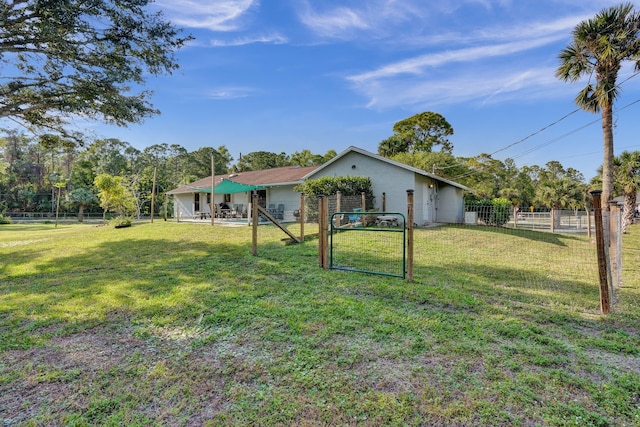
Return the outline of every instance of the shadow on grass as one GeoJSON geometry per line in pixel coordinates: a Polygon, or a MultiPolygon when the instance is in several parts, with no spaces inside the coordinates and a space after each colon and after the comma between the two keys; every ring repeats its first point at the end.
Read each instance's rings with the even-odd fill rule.
{"type": "MultiPolygon", "coordinates": [[[[83,254],[64,257],[38,265],[35,273],[14,276],[3,292],[10,295],[3,303],[5,312],[25,322],[18,333],[37,328],[30,326],[33,318],[49,319],[51,323],[65,322],[91,326],[113,313],[121,313],[130,318],[152,319],[159,324],[186,322],[231,302],[233,306],[242,306],[247,315],[255,312],[251,305],[264,295],[272,295],[282,306],[306,308],[311,294],[347,291],[364,298],[371,297],[411,304],[419,309],[476,311],[485,312],[492,306],[498,311],[527,308],[542,319],[571,318],[579,322],[583,311],[597,311],[598,288],[587,281],[550,277],[546,271],[534,272],[522,268],[489,266],[459,261],[453,266],[417,264],[414,274],[415,283],[409,284],[400,279],[318,269],[314,243],[283,247],[281,243],[260,244],[258,257],[251,256],[251,242],[225,243],[206,243],[199,241],[178,242],[167,239],[134,239],[103,243],[83,254]]],[[[20,263],[32,256],[28,251],[19,251],[9,262],[20,263]]],[[[367,261],[380,264],[389,261],[374,255],[367,261]]],[[[260,322],[246,318],[244,322],[260,322]]]]}
{"type": "Polygon", "coordinates": [[[538,242],[564,246],[566,245],[565,241],[579,240],[583,240],[583,238],[568,234],[546,232],[531,230],[492,226],[487,226],[477,225],[473,226],[452,224],[448,224],[441,227],[435,227],[426,230],[437,230],[442,228],[447,229],[458,229],[472,232],[493,233],[512,236],[530,240],[538,242]]]}

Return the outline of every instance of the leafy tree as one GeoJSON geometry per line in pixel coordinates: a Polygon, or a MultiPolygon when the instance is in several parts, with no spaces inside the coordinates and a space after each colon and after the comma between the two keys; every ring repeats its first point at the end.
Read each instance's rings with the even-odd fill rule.
{"type": "Polygon", "coordinates": [[[73,190],[68,193],[67,198],[67,202],[78,207],[78,221],[83,223],[84,215],[84,211],[85,207],[93,203],[97,202],[97,198],[93,192],[87,188],[80,187],[73,190]]]}
{"type": "Polygon", "coordinates": [[[413,154],[411,147],[412,142],[410,137],[404,134],[395,134],[387,138],[379,143],[378,150],[378,154],[385,157],[393,157],[403,153],[408,153],[413,154]]]}
{"type": "Polygon", "coordinates": [[[502,197],[509,199],[514,206],[528,207],[532,205],[535,195],[535,184],[531,178],[526,172],[526,167],[522,170],[518,170],[513,178],[508,179],[506,186],[498,191],[498,194],[502,197]]]}
{"type": "Polygon", "coordinates": [[[637,194],[640,189],[640,151],[631,152],[625,151],[614,159],[615,183],[615,187],[620,189],[624,195],[622,232],[626,233],[628,226],[633,223],[635,213],[637,198],[637,194]]]}
{"type": "Polygon", "coordinates": [[[490,200],[499,196],[499,191],[510,186],[507,182],[508,181],[509,173],[504,163],[499,160],[492,158],[493,157],[485,152],[477,156],[469,158],[460,159],[469,171],[454,178],[454,180],[473,189],[476,193],[470,198],[486,199],[490,200]]]}
{"type": "Polygon", "coordinates": [[[122,177],[118,176],[114,176],[107,174],[99,174],[94,181],[95,185],[98,190],[98,197],[100,201],[100,205],[104,210],[103,220],[107,212],[111,210],[115,211],[120,217],[124,217],[132,213],[136,210],[136,203],[135,198],[130,189],[126,186],[122,177]]]}
{"type": "Polygon", "coordinates": [[[581,173],[572,168],[565,169],[558,161],[549,161],[540,172],[535,192],[535,201],[542,205],[553,209],[555,215],[553,219],[553,228],[559,227],[560,215],[559,209],[568,208],[576,209],[584,205],[584,194],[585,188],[584,179],[581,173]]]}
{"type": "Polygon", "coordinates": [[[189,181],[206,177],[211,175],[211,156],[214,155],[214,163],[216,175],[224,174],[228,173],[229,167],[232,157],[226,146],[221,146],[216,149],[212,147],[202,147],[195,151],[191,152],[186,155],[187,162],[185,166],[188,167],[188,173],[191,175],[189,181]]]}
{"type": "Polygon", "coordinates": [[[463,163],[450,153],[442,152],[421,152],[413,153],[403,152],[390,157],[394,160],[442,177],[452,179],[456,177],[465,175],[470,171],[463,163]]]}
{"type": "Polygon", "coordinates": [[[601,112],[604,146],[604,157],[602,179],[602,199],[605,206],[612,197],[613,185],[613,105],[619,93],[616,83],[619,71],[623,62],[629,60],[635,62],[635,69],[640,71],[640,40],[637,35],[640,30],[640,14],[634,11],[631,2],[607,9],[604,9],[593,18],[579,23],[573,31],[573,40],[559,55],[561,63],[556,72],[556,76],[564,81],[575,82],[581,78],[595,76],[595,82],[590,80],[586,87],[580,91],[575,100],[576,104],[585,111],[596,113],[601,112]]]}
{"type": "Polygon", "coordinates": [[[397,122],[394,124],[393,129],[395,135],[381,142],[378,148],[379,155],[390,156],[403,152],[431,152],[436,145],[440,145],[443,152],[452,153],[453,146],[447,137],[453,135],[454,132],[451,126],[442,115],[432,112],[423,112],[397,122]]]}
{"type": "Polygon", "coordinates": [[[151,93],[147,91],[133,92],[132,85],[142,86],[149,75],[169,74],[179,67],[173,54],[192,37],[180,37],[180,30],[164,19],[162,13],[148,11],[148,0],[104,0],[76,1],[17,0],[0,3],[0,64],[9,70],[0,76],[0,117],[10,117],[28,128],[38,128],[82,140],[81,134],[67,130],[67,123],[75,116],[82,116],[123,126],[157,113],[149,101],[151,93]]]}
{"type": "Polygon", "coordinates": [[[46,169],[44,162],[45,157],[43,151],[43,147],[24,135],[15,131],[8,131],[7,136],[3,138],[0,147],[2,154],[0,164],[0,170],[4,171],[0,175],[0,194],[3,200],[3,208],[11,210],[30,210],[41,209],[46,210],[51,208],[50,192],[44,192],[46,169]],[[42,197],[46,197],[46,202],[42,203],[42,197]]]}
{"type": "Polygon", "coordinates": [[[307,166],[314,166],[321,165],[325,163],[338,154],[333,150],[329,150],[325,155],[315,154],[311,153],[311,150],[306,149],[299,152],[294,152],[290,157],[290,165],[307,166]]]}
{"type": "Polygon", "coordinates": [[[255,170],[260,170],[286,166],[290,164],[288,156],[283,151],[279,154],[263,151],[257,151],[241,156],[237,163],[233,168],[235,172],[241,172],[255,170]]]}

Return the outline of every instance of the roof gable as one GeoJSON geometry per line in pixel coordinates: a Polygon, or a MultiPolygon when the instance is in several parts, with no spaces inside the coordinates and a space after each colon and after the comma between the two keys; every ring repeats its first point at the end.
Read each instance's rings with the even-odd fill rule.
{"type": "Polygon", "coordinates": [[[318,174],[322,170],[332,164],[337,162],[348,154],[354,152],[377,160],[402,169],[442,182],[461,189],[471,191],[471,189],[463,185],[417,168],[411,166],[367,151],[354,146],[351,146],[327,162],[307,174],[303,179],[313,179],[313,176],[318,174]]]}
{"type": "MultiPolygon", "coordinates": [[[[215,175],[215,185],[220,184],[223,179],[232,181],[241,184],[256,186],[272,186],[291,185],[301,183],[304,177],[314,170],[319,166],[310,166],[306,167],[296,166],[287,166],[276,168],[219,175],[215,175]]],[[[211,176],[207,177],[179,187],[168,192],[168,194],[190,193],[211,188],[211,176]]]]}

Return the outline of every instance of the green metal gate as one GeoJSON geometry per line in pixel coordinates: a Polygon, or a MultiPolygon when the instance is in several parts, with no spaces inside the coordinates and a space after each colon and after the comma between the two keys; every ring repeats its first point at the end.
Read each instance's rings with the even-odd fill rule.
{"type": "Polygon", "coordinates": [[[406,220],[403,214],[396,212],[377,212],[373,213],[349,212],[336,212],[330,217],[329,268],[405,278],[406,274],[406,220]]]}

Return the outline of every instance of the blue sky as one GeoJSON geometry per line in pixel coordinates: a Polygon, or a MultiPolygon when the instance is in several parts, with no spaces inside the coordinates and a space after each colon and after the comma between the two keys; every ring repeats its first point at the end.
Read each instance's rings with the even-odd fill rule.
{"type": "MultiPolygon", "coordinates": [[[[543,164],[553,159],[578,170],[590,180],[602,160],[602,138],[599,116],[578,110],[572,100],[587,81],[571,85],[555,78],[559,51],[568,44],[575,24],[620,1],[597,0],[366,0],[267,0],[158,0],[154,6],[161,8],[169,19],[195,36],[195,40],[177,55],[182,67],[171,76],[149,78],[147,87],[154,91],[153,103],[163,114],[127,128],[91,125],[97,136],[118,138],[140,149],[155,143],[179,144],[192,151],[204,146],[226,146],[234,158],[253,151],[292,152],[308,149],[321,155],[331,149],[339,152],[353,145],[376,153],[379,142],[391,135],[394,122],[426,110],[442,114],[456,131],[451,139],[456,157],[490,153],[497,159],[513,158],[518,166],[543,164]]],[[[615,151],[640,150],[638,126],[640,91],[640,76],[633,77],[633,68],[629,65],[620,73],[621,93],[615,115],[615,151]]]]}

